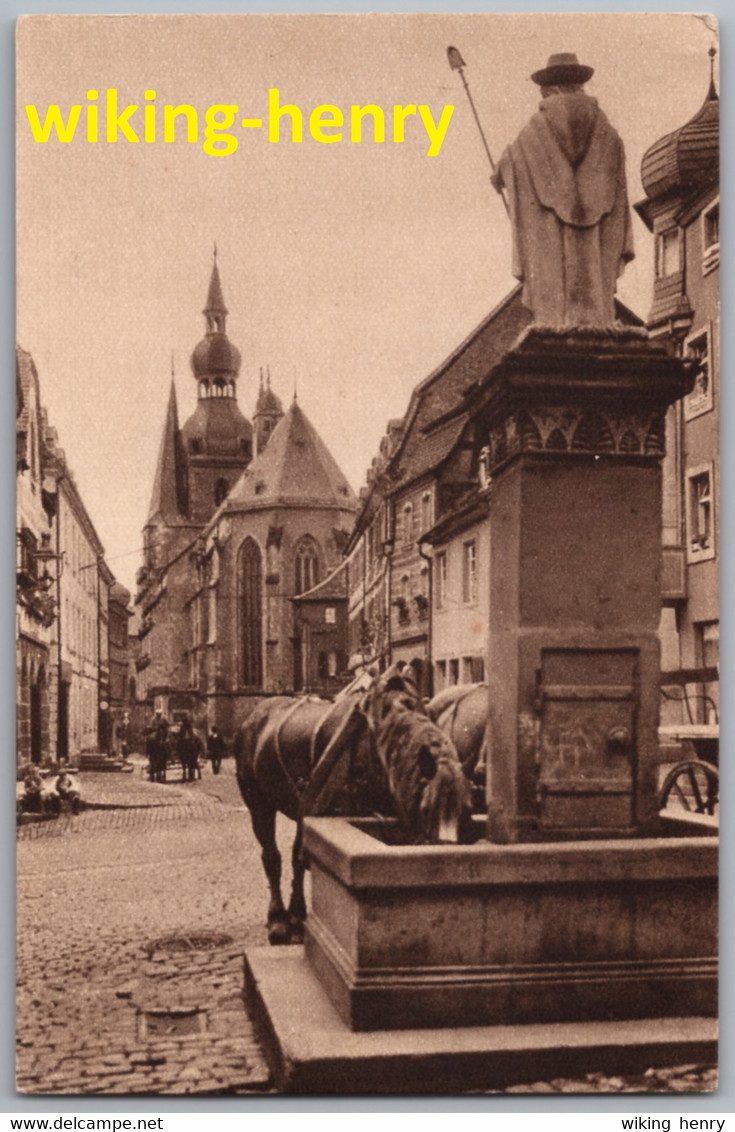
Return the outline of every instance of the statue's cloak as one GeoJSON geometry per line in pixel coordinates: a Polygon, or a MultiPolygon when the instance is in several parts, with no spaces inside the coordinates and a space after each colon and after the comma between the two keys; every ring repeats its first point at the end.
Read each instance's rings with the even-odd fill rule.
{"type": "Polygon", "coordinates": [[[499,175],[507,189],[513,230],[513,274],[524,283],[523,302],[532,310],[536,324],[563,326],[586,325],[609,326],[614,320],[614,299],[616,280],[627,261],[633,258],[631,222],[625,177],[625,159],[623,143],[594,99],[580,92],[549,95],[516,140],[505,151],[499,164],[499,175]]]}

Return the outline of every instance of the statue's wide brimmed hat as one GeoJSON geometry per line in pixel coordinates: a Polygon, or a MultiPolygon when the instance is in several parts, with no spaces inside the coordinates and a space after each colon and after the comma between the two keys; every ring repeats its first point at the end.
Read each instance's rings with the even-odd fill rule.
{"type": "Polygon", "coordinates": [[[576,54],[570,53],[559,53],[550,56],[545,68],[536,72],[531,75],[532,80],[539,85],[548,86],[558,84],[575,83],[582,84],[588,81],[594,73],[594,68],[579,63],[576,54]]]}

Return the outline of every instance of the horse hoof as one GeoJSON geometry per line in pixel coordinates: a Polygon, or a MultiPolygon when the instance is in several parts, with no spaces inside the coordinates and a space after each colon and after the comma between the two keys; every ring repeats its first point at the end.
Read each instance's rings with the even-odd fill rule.
{"type": "Polygon", "coordinates": [[[301,921],[292,921],[290,925],[290,936],[289,943],[297,945],[303,944],[304,938],[305,924],[301,921]]]}
{"type": "Polygon", "coordinates": [[[268,940],[271,946],[287,945],[291,940],[291,927],[286,921],[276,921],[269,925],[268,930],[268,940]]]}

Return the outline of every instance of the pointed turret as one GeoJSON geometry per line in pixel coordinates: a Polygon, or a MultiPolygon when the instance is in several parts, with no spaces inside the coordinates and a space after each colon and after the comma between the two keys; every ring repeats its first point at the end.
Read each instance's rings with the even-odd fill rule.
{"type": "Polygon", "coordinates": [[[175,385],[172,377],[167,413],[161,441],[152,496],[149,511],[149,522],[158,516],[167,522],[184,517],[186,513],[186,485],[179,430],[177,403],[175,385]]]}
{"type": "Polygon", "coordinates": [[[260,388],[253,421],[256,455],[263,451],[273,430],[284,415],[282,404],[280,400],[271,388],[270,368],[267,372],[266,384],[263,383],[263,372],[261,367],[260,376],[260,388]]]}
{"type": "Polygon", "coordinates": [[[226,317],[229,313],[224,301],[217,262],[217,253],[215,244],[214,260],[207,298],[203,312],[205,316],[208,332],[226,332],[226,317]]]}

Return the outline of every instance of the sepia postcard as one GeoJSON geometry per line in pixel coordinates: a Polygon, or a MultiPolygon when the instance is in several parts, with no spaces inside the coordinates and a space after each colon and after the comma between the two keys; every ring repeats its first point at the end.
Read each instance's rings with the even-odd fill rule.
{"type": "Polygon", "coordinates": [[[719,733],[720,383],[719,41],[715,17],[692,14],[32,15],[17,20],[16,654],[17,658],[17,1092],[34,1095],[513,1094],[704,1094],[717,1090],[719,733]]]}

